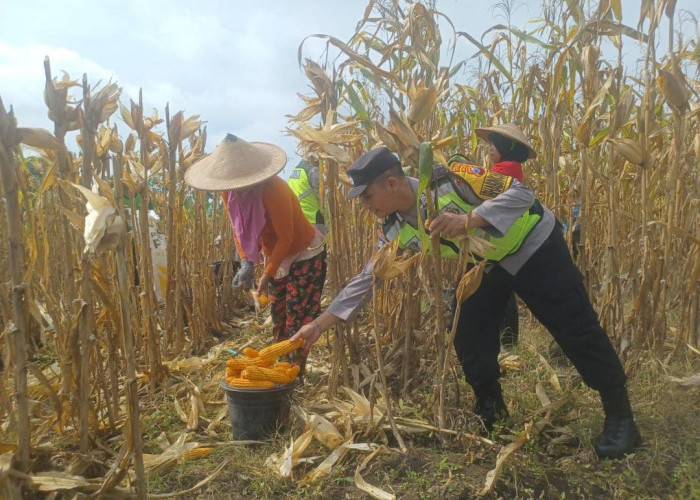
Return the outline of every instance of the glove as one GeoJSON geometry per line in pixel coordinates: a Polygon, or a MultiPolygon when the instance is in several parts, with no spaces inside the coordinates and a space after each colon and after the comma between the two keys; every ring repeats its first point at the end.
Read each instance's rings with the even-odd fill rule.
{"type": "Polygon", "coordinates": [[[247,260],[242,260],[240,269],[233,278],[232,285],[234,289],[239,288],[248,289],[252,287],[254,280],[254,267],[252,262],[247,260]]]}

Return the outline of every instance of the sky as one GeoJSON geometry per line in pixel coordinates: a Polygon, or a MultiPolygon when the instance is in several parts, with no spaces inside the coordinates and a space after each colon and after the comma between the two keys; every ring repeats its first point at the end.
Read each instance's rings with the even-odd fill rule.
{"type": "MultiPolygon", "coordinates": [[[[304,107],[298,95],[310,93],[309,83],[297,60],[297,51],[304,38],[313,34],[328,34],[347,41],[362,16],[369,0],[200,0],[193,2],[172,0],[0,0],[0,95],[7,109],[12,104],[20,126],[52,128],[43,99],[43,59],[49,55],[54,76],[66,71],[72,78],[80,80],[86,72],[91,83],[115,81],[123,88],[121,102],[128,105],[129,98],[137,101],[139,88],[143,89],[144,102],[147,112],[157,108],[163,118],[166,103],[170,104],[171,114],[184,109],[186,116],[197,114],[206,122],[208,132],[207,151],[211,151],[228,131],[248,141],[272,142],[283,148],[289,157],[287,171],[297,162],[296,141],[285,133],[288,117],[304,107]]],[[[437,9],[445,13],[460,31],[466,31],[478,37],[489,27],[504,20],[493,7],[497,0],[437,0],[437,9]]],[[[540,0],[518,0],[512,24],[523,29],[540,11],[540,0]]],[[[638,0],[623,0],[623,23],[635,27],[638,19],[638,0]]],[[[311,39],[304,44],[304,57],[319,59],[325,46],[323,41],[311,39]]],[[[695,0],[679,0],[677,10],[687,9],[700,18],[700,8],[695,0]]],[[[470,55],[475,49],[461,39],[461,57],[470,55]]],[[[125,136],[126,127],[116,113],[116,123],[125,136]]],[[[443,46],[451,35],[445,31],[443,46]]]]}

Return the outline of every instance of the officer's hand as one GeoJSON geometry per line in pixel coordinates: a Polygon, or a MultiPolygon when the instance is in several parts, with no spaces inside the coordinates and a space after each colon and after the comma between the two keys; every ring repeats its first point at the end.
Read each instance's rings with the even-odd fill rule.
{"type": "Polygon", "coordinates": [[[240,269],[233,278],[232,285],[234,289],[242,288],[247,290],[252,287],[254,280],[254,267],[252,262],[247,260],[242,260],[240,269]]]}
{"type": "Polygon", "coordinates": [[[446,212],[438,215],[429,224],[430,237],[435,238],[442,236],[449,238],[452,238],[466,234],[466,225],[468,218],[468,216],[464,214],[455,214],[446,212]]]}
{"type": "Polygon", "coordinates": [[[307,354],[310,349],[318,340],[322,332],[320,327],[315,320],[301,327],[290,339],[290,341],[302,340],[302,352],[307,354]]]}

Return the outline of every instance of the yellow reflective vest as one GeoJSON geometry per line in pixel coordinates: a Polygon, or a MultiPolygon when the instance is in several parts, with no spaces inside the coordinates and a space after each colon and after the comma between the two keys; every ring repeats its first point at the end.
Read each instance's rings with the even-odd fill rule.
{"type": "Polygon", "coordinates": [[[324,220],[320,208],[320,204],[318,194],[311,185],[309,178],[311,169],[316,168],[303,159],[293,170],[287,182],[299,201],[303,212],[308,221],[312,224],[323,224],[324,220]]]}
{"type": "MultiPolygon", "coordinates": [[[[464,181],[477,198],[482,200],[491,199],[509,188],[513,179],[507,176],[486,170],[482,167],[466,164],[452,163],[449,169],[438,165],[434,170],[430,186],[437,201],[439,212],[448,212],[460,214],[467,214],[477,206],[464,199],[456,187],[456,183],[464,181]]],[[[543,212],[541,204],[536,200],[532,207],[516,220],[505,235],[501,237],[492,236],[482,230],[475,230],[479,236],[489,241],[494,247],[486,252],[484,256],[487,260],[497,262],[507,256],[516,252],[532,229],[541,219],[543,212]]],[[[400,248],[406,248],[416,252],[420,252],[420,239],[417,228],[397,214],[393,214],[386,218],[383,224],[384,236],[390,241],[398,237],[400,248]]],[[[440,255],[446,258],[457,258],[459,254],[459,244],[457,239],[440,238],[440,255]]],[[[420,208],[424,220],[427,219],[427,202],[422,198],[420,208]]]]}

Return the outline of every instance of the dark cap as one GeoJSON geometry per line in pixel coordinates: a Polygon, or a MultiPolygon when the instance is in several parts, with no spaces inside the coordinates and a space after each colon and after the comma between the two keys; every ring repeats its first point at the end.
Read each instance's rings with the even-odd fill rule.
{"type": "Polygon", "coordinates": [[[369,184],[379,176],[391,168],[396,166],[400,167],[401,164],[398,158],[386,147],[380,147],[369,151],[360,156],[353,164],[348,167],[347,173],[351,178],[353,182],[353,187],[348,194],[348,198],[354,198],[362,194],[369,184]]]}

